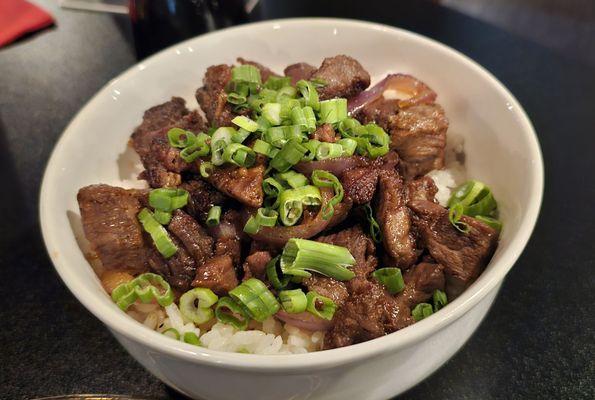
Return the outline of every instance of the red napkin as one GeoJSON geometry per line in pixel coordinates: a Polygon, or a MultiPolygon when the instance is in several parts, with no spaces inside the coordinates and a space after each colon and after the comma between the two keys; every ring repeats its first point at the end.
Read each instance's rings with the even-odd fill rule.
{"type": "Polygon", "coordinates": [[[54,23],[53,17],[41,8],[24,0],[0,0],[0,47],[4,46],[24,35],[44,28],[50,26],[54,23]]]}

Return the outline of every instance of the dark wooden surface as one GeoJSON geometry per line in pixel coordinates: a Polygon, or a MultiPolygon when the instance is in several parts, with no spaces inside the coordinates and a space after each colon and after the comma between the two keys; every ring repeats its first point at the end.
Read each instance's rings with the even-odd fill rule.
{"type": "MultiPolygon", "coordinates": [[[[533,121],[543,149],[546,172],[545,197],[538,225],[523,255],[506,280],[496,302],[484,322],[464,348],[430,378],[400,397],[406,399],[595,399],[595,321],[593,316],[595,212],[595,131],[595,74],[592,70],[483,23],[438,6],[416,2],[409,3],[344,1],[306,2],[263,1],[260,18],[299,16],[333,16],[371,20],[405,28],[435,38],[469,55],[496,75],[518,98],[533,121]]],[[[136,61],[127,18],[58,9],[51,0],[39,1],[57,18],[57,26],[0,50],[0,174],[3,187],[0,197],[1,222],[0,243],[0,398],[13,399],[70,393],[110,393],[133,394],[160,399],[181,398],[142,369],[113,339],[106,328],[79,304],[60,281],[45,252],[38,222],[38,195],[43,170],[53,146],[69,120],[100,87],[136,61]]]]}

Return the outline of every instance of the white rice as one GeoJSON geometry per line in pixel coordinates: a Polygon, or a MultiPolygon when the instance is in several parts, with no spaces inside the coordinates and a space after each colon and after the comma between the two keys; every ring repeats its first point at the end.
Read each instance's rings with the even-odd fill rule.
{"type": "Polygon", "coordinates": [[[445,168],[440,170],[435,170],[431,171],[426,175],[433,179],[438,189],[436,199],[441,206],[446,206],[452,191],[466,180],[466,174],[464,166],[459,160],[464,159],[464,141],[462,137],[449,133],[447,145],[445,152],[445,168]]]}

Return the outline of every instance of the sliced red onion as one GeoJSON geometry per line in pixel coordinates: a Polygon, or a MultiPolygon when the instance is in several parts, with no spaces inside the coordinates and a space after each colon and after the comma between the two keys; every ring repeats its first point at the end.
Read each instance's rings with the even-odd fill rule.
{"type": "Polygon", "coordinates": [[[405,99],[398,99],[398,103],[400,107],[408,107],[416,104],[429,103],[433,103],[437,95],[431,88],[421,81],[410,75],[406,74],[390,74],[371,88],[350,99],[348,103],[348,111],[352,114],[356,112],[366,105],[379,98],[388,90],[394,90],[400,92],[405,93],[410,96],[405,99]]]}
{"type": "Polygon", "coordinates": [[[281,310],[277,312],[274,316],[278,319],[286,323],[295,327],[313,332],[316,331],[325,331],[329,330],[332,326],[332,322],[318,317],[308,312],[304,312],[295,314],[291,314],[281,310]]]}

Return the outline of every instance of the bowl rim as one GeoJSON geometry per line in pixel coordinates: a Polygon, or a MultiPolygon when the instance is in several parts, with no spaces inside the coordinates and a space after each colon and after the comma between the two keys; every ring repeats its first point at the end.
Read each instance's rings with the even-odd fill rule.
{"type": "Polygon", "coordinates": [[[294,371],[323,369],[380,355],[422,340],[438,330],[452,323],[473,307],[501,282],[523,251],[535,226],[543,197],[544,175],[543,158],[535,130],[521,105],[508,89],[487,70],[467,56],[448,46],[428,37],[396,27],[372,22],[334,18],[312,18],[308,17],[267,20],[224,29],[195,37],[173,45],[132,66],[102,87],[78,112],[61,134],[52,152],[45,170],[40,191],[39,213],[43,239],[50,258],[57,272],[68,288],[80,302],[110,329],[133,341],[157,351],[192,362],[238,370],[265,371],[271,373],[285,373],[294,371]],[[50,252],[57,239],[50,234],[48,217],[52,210],[47,209],[45,199],[49,198],[52,175],[56,173],[56,161],[67,138],[76,132],[81,115],[92,110],[99,97],[104,96],[115,83],[136,73],[141,64],[147,66],[157,62],[162,55],[196,40],[219,36],[234,35],[256,29],[276,29],[298,25],[303,28],[305,24],[319,26],[332,24],[336,28],[356,28],[380,31],[400,37],[405,37],[437,51],[458,59],[481,75],[490,85],[509,101],[520,124],[523,135],[527,136],[533,162],[534,179],[531,183],[529,204],[518,231],[508,248],[504,250],[498,263],[489,271],[484,272],[476,282],[440,312],[411,326],[388,335],[342,348],[302,354],[280,355],[260,355],[225,352],[198,347],[174,340],[144,327],[114,306],[94,301],[91,296],[86,296],[81,284],[84,278],[77,278],[71,271],[64,258],[50,252]]]}

